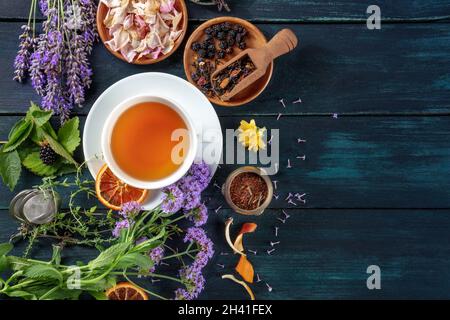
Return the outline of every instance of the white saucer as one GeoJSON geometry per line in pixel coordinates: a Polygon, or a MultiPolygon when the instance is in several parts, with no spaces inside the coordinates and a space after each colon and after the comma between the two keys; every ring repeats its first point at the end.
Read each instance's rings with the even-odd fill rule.
{"type": "MultiPolygon", "coordinates": [[[[180,105],[188,113],[192,120],[199,138],[199,146],[196,159],[201,159],[204,152],[210,156],[208,161],[212,176],[215,172],[222,157],[223,141],[220,122],[214,108],[206,97],[194,85],[183,79],[169,74],[153,72],[151,73],[141,73],[123,79],[112,85],[101,94],[92,107],[87,117],[83,134],[83,148],[85,159],[91,175],[95,178],[99,170],[104,164],[101,148],[101,135],[104,124],[111,110],[125,100],[133,96],[142,95],[159,95],[169,97],[180,105]]],[[[151,210],[162,202],[162,190],[152,190],[143,205],[146,210],[151,210]]]]}

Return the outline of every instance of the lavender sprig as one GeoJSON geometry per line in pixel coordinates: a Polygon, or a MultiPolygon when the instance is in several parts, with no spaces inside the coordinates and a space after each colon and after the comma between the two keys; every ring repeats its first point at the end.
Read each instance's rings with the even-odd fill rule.
{"type": "Polygon", "coordinates": [[[92,82],[92,71],[88,58],[98,37],[96,30],[96,0],[66,0],[60,1],[32,0],[28,25],[22,27],[23,31],[20,37],[19,49],[14,62],[14,79],[21,82],[29,75],[31,81],[31,85],[42,98],[41,104],[44,109],[51,110],[64,121],[69,117],[72,109],[76,105],[81,107],[85,100],[85,90],[89,88],[92,82]],[[46,19],[42,26],[42,33],[38,33],[35,27],[35,14],[37,5],[46,19]]]}
{"type": "Polygon", "coordinates": [[[23,82],[27,74],[28,70],[30,66],[30,59],[33,42],[32,38],[30,36],[30,32],[31,28],[27,25],[22,26],[23,33],[19,37],[20,41],[19,48],[17,55],[14,62],[14,70],[15,68],[14,74],[15,74],[13,79],[19,82],[23,82]]]}

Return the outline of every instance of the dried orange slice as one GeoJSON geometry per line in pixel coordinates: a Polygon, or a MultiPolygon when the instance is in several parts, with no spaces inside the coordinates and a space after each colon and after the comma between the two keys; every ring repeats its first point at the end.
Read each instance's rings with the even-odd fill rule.
{"type": "Polygon", "coordinates": [[[148,194],[148,190],[141,189],[130,186],[119,179],[115,176],[106,164],[100,169],[100,170],[96,178],[96,193],[100,202],[107,207],[113,210],[120,210],[123,204],[131,201],[135,201],[139,203],[143,202],[148,194]]]}
{"type": "Polygon", "coordinates": [[[106,295],[109,300],[149,300],[148,295],[140,288],[128,282],[122,282],[107,290],[106,295]]]}

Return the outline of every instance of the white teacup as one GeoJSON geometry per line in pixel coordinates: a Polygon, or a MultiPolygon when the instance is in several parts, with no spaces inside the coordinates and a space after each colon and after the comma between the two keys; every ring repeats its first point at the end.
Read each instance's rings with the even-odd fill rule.
{"type": "Polygon", "coordinates": [[[198,145],[198,138],[192,121],[186,111],[175,102],[165,97],[155,96],[135,96],[123,102],[113,109],[106,121],[102,132],[101,145],[104,159],[108,166],[115,175],[124,182],[132,186],[143,189],[161,189],[174,183],[184,176],[191,166],[196,156],[198,145]],[[167,176],[158,180],[144,181],[134,178],[123,171],[115,161],[111,149],[111,138],[114,126],[123,112],[137,104],[146,102],[158,102],[166,105],[174,110],[183,120],[187,128],[189,140],[189,147],[182,163],[174,172],[167,176]]]}

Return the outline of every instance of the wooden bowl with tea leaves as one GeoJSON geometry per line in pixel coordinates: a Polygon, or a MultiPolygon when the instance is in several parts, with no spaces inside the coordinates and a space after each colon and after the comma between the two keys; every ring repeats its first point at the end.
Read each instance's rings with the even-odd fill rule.
{"type": "MultiPolygon", "coordinates": [[[[268,42],[263,33],[253,24],[245,20],[234,17],[219,17],[207,21],[198,27],[193,33],[188,40],[184,52],[184,68],[187,79],[204,93],[212,103],[222,106],[228,107],[239,106],[248,103],[258,97],[264,90],[269,83],[273,72],[273,61],[269,66],[264,76],[240,93],[228,101],[223,101],[215,94],[213,90],[206,90],[204,86],[204,80],[208,77],[198,78],[198,61],[205,60],[212,68],[211,75],[217,67],[225,63],[247,48],[258,48],[263,46],[268,42]],[[223,58],[218,56],[217,52],[222,51],[221,46],[221,42],[227,39],[220,40],[216,38],[217,34],[213,36],[216,53],[214,57],[202,57],[197,49],[199,43],[204,43],[206,39],[212,36],[205,34],[215,26],[224,24],[228,22],[231,26],[238,25],[242,26],[246,30],[245,39],[245,48],[240,48],[235,43],[232,47],[232,52],[226,54],[223,58]]],[[[207,79],[208,83],[211,80],[207,79]]]]}
{"type": "Polygon", "coordinates": [[[175,9],[182,14],[181,20],[177,29],[181,31],[181,33],[175,41],[174,45],[170,51],[164,54],[159,55],[156,59],[151,57],[150,54],[143,56],[139,58],[135,58],[131,61],[127,61],[127,59],[118,51],[113,50],[110,46],[104,43],[112,39],[109,30],[105,25],[104,21],[109,9],[103,2],[100,2],[98,6],[96,20],[98,32],[101,40],[109,52],[118,58],[126,62],[139,65],[147,65],[157,63],[167,58],[173,54],[179,47],[183,41],[187,31],[188,21],[188,13],[186,4],[185,0],[176,0],[174,4],[175,9]]]}

